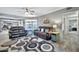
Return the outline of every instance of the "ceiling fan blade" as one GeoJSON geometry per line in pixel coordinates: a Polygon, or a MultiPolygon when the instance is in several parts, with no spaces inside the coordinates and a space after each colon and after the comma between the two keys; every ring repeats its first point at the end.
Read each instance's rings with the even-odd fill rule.
{"type": "Polygon", "coordinates": [[[33,11],[30,11],[33,16],[35,13],[35,11],[31,10],[33,11]]]}
{"type": "Polygon", "coordinates": [[[29,11],[27,7],[25,10],[27,13],[29,11]]]}

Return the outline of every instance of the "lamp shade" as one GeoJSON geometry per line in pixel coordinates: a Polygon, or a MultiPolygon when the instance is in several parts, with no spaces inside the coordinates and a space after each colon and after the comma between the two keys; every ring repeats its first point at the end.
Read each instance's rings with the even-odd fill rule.
{"type": "Polygon", "coordinates": [[[57,28],[57,25],[53,25],[53,28],[57,28]]]}

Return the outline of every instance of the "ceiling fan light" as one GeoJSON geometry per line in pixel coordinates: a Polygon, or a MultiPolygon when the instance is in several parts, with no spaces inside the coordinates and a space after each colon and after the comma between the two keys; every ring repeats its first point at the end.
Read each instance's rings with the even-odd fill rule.
{"type": "Polygon", "coordinates": [[[26,12],[25,11],[25,15],[28,15],[30,13],[26,12]]]}

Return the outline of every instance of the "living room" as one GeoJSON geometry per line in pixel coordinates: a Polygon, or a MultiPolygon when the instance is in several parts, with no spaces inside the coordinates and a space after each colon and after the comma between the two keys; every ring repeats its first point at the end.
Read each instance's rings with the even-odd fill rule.
{"type": "Polygon", "coordinates": [[[78,18],[79,14],[79,10],[78,12],[79,8],[77,7],[0,7],[0,52],[78,52],[79,50],[79,46],[78,48],[79,44],[78,42],[79,34],[79,20],[78,18]]]}

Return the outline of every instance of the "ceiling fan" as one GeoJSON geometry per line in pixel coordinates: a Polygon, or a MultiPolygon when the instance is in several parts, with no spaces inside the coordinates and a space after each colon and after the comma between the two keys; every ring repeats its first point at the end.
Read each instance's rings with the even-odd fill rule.
{"type": "Polygon", "coordinates": [[[30,13],[32,15],[36,14],[35,13],[35,11],[27,8],[26,9],[25,8],[26,12],[30,13]]]}
{"type": "Polygon", "coordinates": [[[35,11],[29,8],[23,8],[17,12],[23,12],[27,15],[35,15],[35,11]]]}

